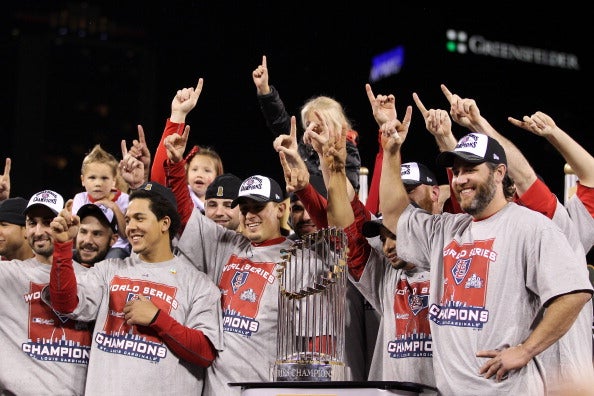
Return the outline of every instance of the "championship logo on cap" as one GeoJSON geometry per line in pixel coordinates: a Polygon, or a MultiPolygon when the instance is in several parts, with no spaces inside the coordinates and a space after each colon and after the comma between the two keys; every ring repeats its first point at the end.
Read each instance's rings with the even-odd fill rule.
{"type": "Polygon", "coordinates": [[[412,186],[417,186],[422,184],[429,185],[438,185],[437,180],[433,172],[428,169],[425,165],[417,162],[409,162],[401,165],[401,177],[402,181],[405,185],[412,186]]]}
{"type": "Polygon", "coordinates": [[[26,208],[23,213],[25,216],[31,207],[38,206],[44,206],[50,209],[53,213],[57,215],[63,209],[64,205],[64,201],[63,197],[59,194],[51,190],[44,190],[33,195],[30,200],[26,208]]]}
{"type": "Polygon", "coordinates": [[[497,164],[503,164],[507,165],[506,156],[504,149],[496,140],[484,134],[478,133],[470,133],[459,140],[454,150],[440,153],[437,158],[437,163],[442,166],[449,167],[453,166],[454,159],[458,158],[470,163],[477,164],[484,162],[491,162],[497,164]]]}
{"type": "Polygon", "coordinates": [[[283,192],[278,183],[274,179],[259,175],[255,175],[244,180],[239,189],[238,197],[232,202],[232,207],[234,207],[238,204],[245,201],[245,199],[251,199],[260,202],[282,202],[284,198],[283,192]]]}

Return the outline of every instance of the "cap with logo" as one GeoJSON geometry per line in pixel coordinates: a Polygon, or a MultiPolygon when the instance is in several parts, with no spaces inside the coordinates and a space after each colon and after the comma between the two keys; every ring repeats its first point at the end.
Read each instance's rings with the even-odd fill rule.
{"type": "Polygon", "coordinates": [[[173,207],[177,212],[177,202],[174,194],[170,188],[164,186],[159,183],[152,181],[145,183],[138,188],[138,190],[144,190],[161,196],[167,200],[173,207]]]}
{"type": "Polygon", "coordinates": [[[0,222],[4,222],[21,226],[25,225],[26,216],[23,213],[28,204],[27,200],[21,197],[12,197],[0,202],[0,222]]]}
{"type": "Polygon", "coordinates": [[[453,166],[455,158],[459,158],[465,161],[473,164],[477,164],[485,162],[491,162],[497,164],[503,164],[507,165],[506,156],[504,149],[496,140],[484,134],[478,133],[470,133],[459,140],[454,150],[440,153],[437,158],[437,163],[442,166],[449,167],[453,166]]]}
{"type": "Polygon", "coordinates": [[[92,216],[96,218],[105,224],[109,226],[114,233],[117,233],[118,227],[117,223],[117,219],[113,211],[109,208],[102,204],[98,204],[90,203],[84,205],[80,207],[76,214],[80,217],[81,222],[85,217],[92,216]]]}
{"type": "Polygon", "coordinates": [[[408,186],[417,186],[422,184],[429,185],[438,185],[437,179],[432,171],[422,163],[414,162],[408,162],[401,165],[401,178],[403,183],[408,186]]]}
{"type": "Polygon", "coordinates": [[[41,206],[49,208],[53,213],[57,215],[63,209],[64,205],[64,200],[62,196],[58,193],[54,191],[50,190],[43,190],[33,195],[30,199],[26,208],[24,209],[23,214],[26,215],[31,208],[41,206]]]}
{"type": "Polygon", "coordinates": [[[249,177],[243,181],[239,189],[238,198],[234,199],[231,206],[234,207],[241,203],[245,202],[248,198],[260,202],[282,202],[284,199],[284,194],[279,184],[271,178],[259,175],[255,175],[249,177]]]}
{"type": "Polygon", "coordinates": [[[236,199],[238,196],[239,189],[242,183],[241,179],[233,174],[229,173],[225,173],[216,177],[212,182],[207,188],[205,194],[205,199],[217,198],[220,199],[236,199]]]}

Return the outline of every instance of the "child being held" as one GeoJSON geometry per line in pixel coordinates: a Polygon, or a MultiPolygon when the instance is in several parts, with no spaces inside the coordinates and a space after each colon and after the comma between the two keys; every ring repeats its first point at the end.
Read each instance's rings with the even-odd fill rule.
{"type": "Polygon", "coordinates": [[[119,236],[117,241],[111,248],[107,254],[106,258],[124,258],[130,255],[131,248],[125,234],[125,223],[124,214],[128,206],[129,195],[117,188],[118,172],[118,161],[114,156],[106,151],[98,144],[83,158],[81,170],[81,183],[86,191],[75,194],[73,201],[72,213],[76,214],[81,206],[90,203],[99,203],[104,205],[113,211],[117,219],[119,236]]]}

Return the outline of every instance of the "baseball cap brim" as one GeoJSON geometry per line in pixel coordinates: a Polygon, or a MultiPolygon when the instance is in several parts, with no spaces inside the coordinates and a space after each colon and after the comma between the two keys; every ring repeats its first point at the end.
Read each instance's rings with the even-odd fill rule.
{"type": "Polygon", "coordinates": [[[447,152],[443,152],[438,155],[436,161],[438,165],[445,167],[452,167],[456,158],[458,158],[462,160],[470,163],[477,164],[485,162],[485,158],[470,153],[464,152],[449,151],[447,152]]]}
{"type": "Polygon", "coordinates": [[[81,206],[77,212],[77,215],[81,220],[87,216],[91,216],[95,217],[100,220],[104,223],[108,225],[114,233],[117,233],[117,221],[114,214],[111,222],[101,208],[95,204],[89,203],[81,206]]]}
{"type": "Polygon", "coordinates": [[[415,181],[403,179],[402,181],[404,185],[414,187],[416,187],[422,184],[424,184],[418,181],[415,181]]]}
{"type": "Polygon", "coordinates": [[[250,194],[248,195],[244,195],[233,200],[231,204],[232,208],[236,207],[238,204],[245,203],[247,199],[248,200],[252,200],[263,203],[266,202],[273,201],[268,197],[264,196],[255,194],[250,194]]]}
{"type": "Polygon", "coordinates": [[[47,205],[43,203],[35,203],[26,207],[23,211],[23,215],[27,215],[32,209],[37,208],[45,208],[51,211],[53,214],[57,215],[60,213],[57,211],[48,205],[47,205]]]}

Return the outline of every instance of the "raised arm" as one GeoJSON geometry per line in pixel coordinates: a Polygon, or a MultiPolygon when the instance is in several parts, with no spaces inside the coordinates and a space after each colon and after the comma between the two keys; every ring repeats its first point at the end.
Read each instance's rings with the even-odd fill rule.
{"type": "Polygon", "coordinates": [[[382,174],[379,189],[380,197],[380,208],[383,218],[383,223],[388,229],[392,231],[396,230],[399,217],[409,203],[409,199],[405,188],[401,178],[401,146],[405,140],[410,126],[412,111],[412,106],[407,106],[405,115],[402,121],[396,120],[392,122],[382,125],[380,129],[382,132],[381,142],[383,149],[382,174]]]}
{"type": "Polygon", "coordinates": [[[570,166],[578,178],[581,184],[588,187],[594,187],[594,157],[562,129],[558,127],[552,118],[543,112],[538,111],[530,116],[524,116],[521,121],[512,117],[508,117],[508,121],[514,125],[533,133],[544,138],[556,148],[570,166]]]}
{"type": "MultiPolygon", "coordinates": [[[[141,125],[137,125],[138,135],[138,139],[134,139],[130,148],[128,152],[132,157],[138,160],[143,164],[144,168],[144,178],[143,183],[149,181],[151,164],[151,154],[148,148],[143,127],[141,125]]],[[[121,144],[125,144],[125,140],[123,140],[121,144]]]]}
{"type": "Polygon", "coordinates": [[[446,110],[440,109],[426,109],[417,93],[413,93],[413,99],[417,107],[421,113],[424,119],[426,128],[433,136],[440,151],[440,152],[453,150],[457,143],[457,141],[453,134],[451,120],[446,110]]]}
{"type": "MultiPolygon", "coordinates": [[[[380,127],[385,123],[397,118],[395,104],[395,99],[394,95],[374,95],[373,91],[370,84],[365,84],[365,89],[372,111],[375,120],[380,127]]],[[[366,209],[375,215],[379,213],[379,184],[381,176],[381,169],[383,158],[383,150],[381,146],[381,133],[378,129],[378,150],[375,158],[372,176],[370,183],[367,199],[365,205],[366,209]]]]}
{"type": "Polygon", "coordinates": [[[293,193],[304,189],[309,182],[309,173],[305,164],[298,152],[298,147],[296,135],[296,118],[292,115],[290,126],[290,134],[280,134],[273,142],[273,148],[279,153],[279,157],[283,171],[286,185],[287,193],[293,193]]]}
{"type": "Polygon", "coordinates": [[[76,275],[73,266],[73,250],[74,240],[78,231],[80,219],[71,213],[73,200],[68,200],[63,210],[55,217],[51,223],[51,230],[54,241],[54,252],[52,258],[52,266],[50,272],[50,280],[49,285],[51,306],[55,311],[65,314],[73,312],[78,304],[76,275]]]}
{"type": "Polygon", "coordinates": [[[187,185],[186,179],[185,162],[183,156],[186,149],[190,130],[190,126],[186,126],[183,133],[179,135],[175,133],[165,137],[163,144],[167,154],[167,160],[164,167],[167,171],[167,184],[171,189],[175,196],[182,224],[181,233],[189,220],[194,207],[187,185]]]}
{"type": "Polygon", "coordinates": [[[354,201],[346,186],[351,184],[347,183],[346,168],[346,134],[344,130],[335,130],[331,129],[323,148],[322,163],[328,170],[328,199],[327,212],[328,226],[342,228],[347,235],[348,251],[348,258],[347,262],[350,274],[356,281],[360,279],[370,254],[371,248],[366,238],[361,233],[362,224],[368,220],[363,206],[358,200],[354,201]]]}
{"type": "Polygon", "coordinates": [[[167,152],[164,146],[164,141],[166,137],[176,133],[180,136],[184,130],[187,114],[195,107],[203,87],[203,79],[199,78],[196,88],[191,87],[178,90],[172,100],[171,107],[171,113],[168,119],[160,141],[155,153],[154,159],[151,171],[151,180],[155,181],[166,186],[166,174],[164,168],[164,164],[167,159],[167,152]]]}
{"type": "Polygon", "coordinates": [[[450,103],[450,113],[454,121],[474,132],[483,133],[497,140],[503,147],[507,156],[508,170],[510,176],[514,181],[517,193],[520,197],[537,181],[537,177],[536,173],[526,158],[516,146],[508,139],[499,133],[481,114],[475,100],[461,97],[450,92],[446,86],[441,84],[442,91],[450,103]]]}
{"type": "Polygon", "coordinates": [[[326,215],[327,203],[326,198],[321,195],[310,183],[310,175],[306,165],[299,153],[296,135],[296,120],[294,116],[291,119],[290,135],[280,135],[274,140],[273,145],[274,149],[279,153],[279,157],[285,180],[287,192],[297,194],[314,223],[319,229],[327,227],[327,220],[326,215]]]}
{"type": "Polygon", "coordinates": [[[346,175],[346,130],[333,128],[331,124],[324,122],[324,127],[328,129],[328,137],[322,148],[322,153],[321,164],[326,170],[328,178],[327,188],[328,192],[328,206],[327,211],[328,225],[345,228],[352,224],[355,219],[350,203],[354,196],[350,196],[346,185],[349,185],[346,175]]]}
{"type": "Polygon", "coordinates": [[[257,90],[257,96],[262,114],[268,127],[275,136],[279,136],[288,132],[290,128],[290,116],[286,110],[285,106],[279,95],[278,91],[271,85],[269,85],[269,78],[267,62],[267,58],[263,54],[262,62],[252,73],[252,78],[257,90]]]}
{"type": "Polygon", "coordinates": [[[144,162],[133,155],[132,149],[128,150],[127,145],[125,140],[121,140],[121,147],[122,159],[118,165],[121,176],[131,189],[138,189],[145,181],[145,176],[146,174],[144,166],[144,162]]]}

